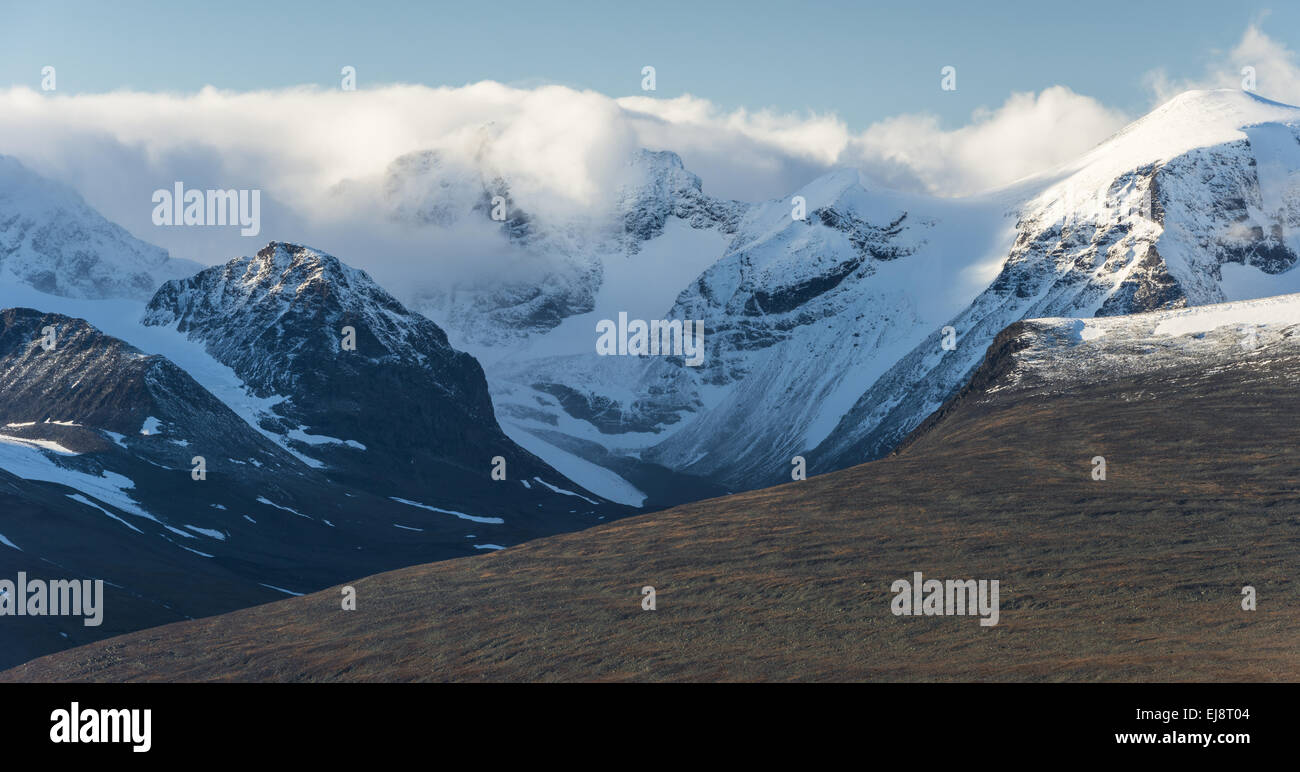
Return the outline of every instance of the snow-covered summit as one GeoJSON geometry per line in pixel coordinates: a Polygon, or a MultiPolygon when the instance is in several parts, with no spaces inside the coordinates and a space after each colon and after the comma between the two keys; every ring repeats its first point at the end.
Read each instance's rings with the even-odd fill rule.
{"type": "Polygon", "coordinates": [[[168,251],[136,239],[124,229],[101,216],[72,189],[34,173],[12,157],[0,156],[0,282],[22,283],[47,294],[75,298],[116,298],[147,299],[163,281],[192,273],[200,267],[194,262],[169,258],[168,251]]]}
{"type": "Polygon", "coordinates": [[[272,242],[253,255],[240,257],[187,278],[166,283],[149,303],[143,319],[145,326],[171,326],[193,338],[203,340],[210,352],[242,374],[246,382],[261,394],[294,392],[300,371],[312,365],[303,357],[336,357],[346,326],[355,329],[357,357],[374,362],[395,358],[411,364],[433,367],[436,361],[458,358],[438,325],[408,310],[363,271],[347,265],[328,253],[301,245],[272,242]],[[284,366],[302,359],[302,365],[284,366]]]}
{"type": "Polygon", "coordinates": [[[1065,165],[1060,171],[1075,173],[1087,170],[1090,177],[1098,179],[1113,178],[1123,172],[1149,164],[1167,161],[1189,150],[1237,141],[1246,138],[1245,128],[1267,123],[1294,124],[1300,121],[1300,108],[1271,100],[1249,92],[1233,89],[1188,90],[1175,96],[1115,134],[1078,159],[1065,165]]]}
{"type": "Polygon", "coordinates": [[[642,243],[661,235],[668,217],[680,218],[694,228],[716,228],[725,233],[734,232],[747,207],[738,202],[716,199],[704,193],[701,178],[686,170],[679,155],[670,151],[650,151],[642,148],[628,163],[630,180],[619,190],[616,207],[623,224],[626,249],[631,253],[639,253],[642,243]]]}
{"type": "MultiPolygon", "coordinates": [[[[559,217],[554,212],[538,214],[517,207],[510,195],[511,181],[479,172],[478,183],[464,183],[464,176],[451,175],[448,190],[431,183],[408,188],[414,190],[430,189],[429,202],[444,201],[453,189],[478,189],[474,215],[489,223],[495,195],[504,201],[505,220],[496,224],[503,238],[500,247],[517,257],[518,271],[423,293],[412,305],[447,328],[457,343],[488,361],[497,358],[492,349],[525,347],[573,319],[597,311],[602,302],[631,295],[656,299],[655,314],[662,313],[686,284],[717,259],[749,210],[749,205],[708,195],[700,178],[688,170],[675,152],[641,149],[628,157],[620,170],[610,206],[559,217]]],[[[444,161],[409,164],[411,173],[422,168],[434,176],[444,161]]],[[[442,225],[463,220],[467,215],[457,215],[428,223],[442,225]]],[[[430,204],[440,211],[452,211],[446,205],[430,204]]]]}

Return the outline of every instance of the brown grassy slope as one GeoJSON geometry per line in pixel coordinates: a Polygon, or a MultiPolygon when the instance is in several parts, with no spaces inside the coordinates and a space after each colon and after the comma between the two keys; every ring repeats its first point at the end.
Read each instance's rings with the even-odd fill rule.
{"type": "Polygon", "coordinates": [[[337,589],[215,617],[139,632],[33,661],[0,675],[7,680],[1300,680],[1300,606],[1294,574],[1300,569],[1300,501],[1295,492],[1300,431],[1296,416],[1300,345],[1242,365],[1128,376],[1071,391],[968,393],[898,456],[801,482],[698,503],[526,544],[498,553],[420,566],[357,580],[358,611],[342,612],[337,589]],[[976,617],[894,617],[889,584],[918,570],[933,578],[995,578],[1001,580],[1001,624],[980,628],[976,617]],[[658,590],[658,611],[642,611],[639,591],[647,583],[658,590]],[[1258,590],[1259,610],[1242,611],[1240,589],[1249,583],[1258,590]],[[1091,457],[1106,456],[1108,480],[1091,480],[1091,457]]]}

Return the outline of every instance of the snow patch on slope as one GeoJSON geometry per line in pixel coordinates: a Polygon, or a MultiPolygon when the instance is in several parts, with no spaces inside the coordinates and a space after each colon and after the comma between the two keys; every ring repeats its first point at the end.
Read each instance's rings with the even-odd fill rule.
{"type": "Polygon", "coordinates": [[[394,497],[389,497],[391,500],[411,506],[439,513],[452,515],[458,518],[475,522],[487,524],[502,524],[505,522],[503,518],[474,516],[459,512],[440,508],[405,499],[394,497]]]}
{"type": "MultiPolygon", "coordinates": [[[[54,462],[47,454],[52,451],[37,447],[28,441],[12,441],[0,435],[0,468],[23,479],[55,483],[80,491],[100,501],[126,512],[156,522],[160,521],[144,510],[126,492],[134,488],[134,482],[122,475],[105,470],[99,476],[66,467],[54,462]]],[[[60,455],[69,455],[71,451],[65,451],[60,455]]]]}

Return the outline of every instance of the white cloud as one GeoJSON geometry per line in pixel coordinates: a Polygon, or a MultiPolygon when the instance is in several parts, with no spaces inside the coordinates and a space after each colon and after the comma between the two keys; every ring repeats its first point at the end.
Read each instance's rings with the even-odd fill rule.
{"type": "MultiPolygon", "coordinates": [[[[1000,186],[1075,158],[1126,124],[1130,117],[1059,85],[1038,93],[1013,93],[1000,108],[978,110],[964,127],[944,130],[934,114],[907,114],[883,120],[854,135],[836,115],[793,116],[740,110],[725,114],[705,100],[687,96],[664,101],[640,97],[620,99],[622,106],[661,119],[659,131],[642,129],[658,143],[684,153],[692,149],[729,151],[748,144],[823,169],[838,165],[857,166],[883,186],[950,196],[964,195],[1000,186]]],[[[754,148],[747,147],[746,158],[773,168],[775,159],[754,158],[754,148]]],[[[809,180],[803,179],[772,195],[783,195],[809,180]]]]}
{"type": "Polygon", "coordinates": [[[1181,92],[1193,89],[1226,88],[1243,89],[1243,67],[1253,67],[1255,72],[1255,93],[1287,104],[1300,105],[1300,62],[1295,51],[1264,33],[1256,23],[1247,28],[1237,45],[1227,52],[1213,56],[1203,75],[1195,78],[1180,79],[1171,77],[1163,70],[1154,70],[1146,74],[1145,79],[1157,102],[1163,102],[1181,92]]]}
{"type": "Polygon", "coordinates": [[[626,160],[637,147],[674,150],[714,195],[753,201],[786,196],[836,165],[855,165],[882,186],[956,196],[1004,184],[1071,159],[1121,126],[1125,117],[1063,87],[1012,96],[999,108],[977,112],[966,126],[946,131],[932,115],[900,115],[855,133],[838,116],[725,110],[699,97],[613,99],[594,92],[549,85],[528,89],[483,82],[455,88],[396,85],[351,92],[305,88],[251,92],[203,90],[195,94],[120,92],[80,95],[42,94],[23,87],[0,90],[0,153],[16,156],[38,172],[71,184],[108,218],[179,256],[211,264],[252,252],[271,239],[306,243],[333,252],[392,286],[408,286],[412,278],[506,271],[518,277],[521,258],[488,223],[470,222],[439,229],[395,226],[384,200],[384,172],[398,156],[434,148],[451,178],[505,177],[517,206],[545,218],[600,217],[611,206],[626,160]],[[257,239],[242,239],[234,229],[155,228],[150,221],[153,190],[171,187],[178,180],[189,188],[262,189],[262,231],[257,239]]]}
{"type": "Polygon", "coordinates": [[[1131,118],[1059,85],[1038,93],[1015,93],[999,109],[977,111],[969,124],[954,130],[942,130],[933,115],[904,115],[876,123],[852,140],[843,157],[892,186],[916,187],[942,195],[963,195],[1003,185],[1074,159],[1127,124],[1131,118]]]}

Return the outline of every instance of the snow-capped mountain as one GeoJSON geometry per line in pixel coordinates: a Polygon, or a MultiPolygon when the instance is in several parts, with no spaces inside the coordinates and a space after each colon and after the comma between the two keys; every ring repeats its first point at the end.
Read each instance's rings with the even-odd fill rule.
{"type": "MultiPolygon", "coordinates": [[[[409,305],[445,327],[454,344],[475,355],[488,371],[503,426],[512,438],[534,452],[544,452],[549,463],[607,498],[636,506],[645,502],[647,496],[621,476],[648,477],[647,484],[673,489],[679,496],[693,497],[723,492],[722,488],[675,474],[665,467],[614,455],[601,443],[588,443],[582,455],[563,451],[535,433],[514,428],[515,415],[535,416],[547,430],[570,420],[554,411],[539,410],[539,401],[554,408],[556,396],[526,387],[513,401],[514,381],[492,374],[519,366],[543,368],[558,357],[592,351],[590,331],[596,320],[621,310],[656,317],[670,306],[683,287],[714,263],[734,234],[751,205],[708,196],[699,177],[686,170],[680,158],[673,152],[641,150],[629,157],[607,207],[569,215],[539,214],[520,209],[511,198],[509,181],[487,166],[469,168],[433,151],[403,156],[389,166],[383,188],[392,217],[408,226],[439,229],[473,224],[488,227],[488,238],[496,239],[502,254],[510,256],[510,269],[470,283],[457,281],[409,293],[409,305]],[[493,221],[494,197],[503,207],[504,221],[493,221]],[[581,457],[594,452],[605,459],[595,465],[581,457]]],[[[609,386],[617,391],[636,380],[611,371],[609,386]]],[[[557,380],[554,389],[563,393],[566,387],[557,380]]]]}
{"type": "Polygon", "coordinates": [[[633,307],[628,316],[704,321],[707,354],[701,367],[688,367],[681,358],[597,357],[594,348],[594,319],[615,317],[623,309],[612,303],[589,317],[575,334],[585,345],[567,356],[494,368],[499,411],[573,453],[579,449],[542,424],[534,403],[548,400],[567,414],[562,424],[576,439],[639,452],[640,460],[736,485],[774,457],[786,457],[775,471],[788,469],[791,456],[802,454],[829,430],[871,379],[969,302],[978,289],[978,276],[968,276],[967,262],[994,262],[1006,238],[995,201],[948,202],[867,190],[856,172],[843,170],[825,176],[786,199],[751,208],[741,220],[723,256],[683,289],[670,308],[633,307]],[[796,219],[790,200],[803,199],[803,219],[796,219]],[[952,276],[954,286],[944,287],[937,277],[952,276]]]}
{"type": "MultiPolygon", "coordinates": [[[[0,400],[0,513],[0,570],[23,570],[34,558],[70,574],[108,577],[128,612],[115,632],[243,606],[363,574],[508,545],[627,514],[630,506],[659,506],[788,480],[795,455],[817,473],[877,458],[899,447],[996,363],[1001,388],[1067,389],[1106,373],[1143,372],[1190,358],[1210,368],[1247,367],[1291,339],[1300,296],[1236,302],[1300,290],[1300,110],[1236,91],[1182,94],[1069,165],[981,196],[951,200],[882,190],[853,170],[836,169],[781,199],[753,205],[714,198],[674,153],[642,151],[630,159],[609,211],[563,221],[516,207],[508,181],[484,168],[455,168],[437,152],[404,156],[389,168],[384,190],[395,221],[434,230],[473,223],[505,250],[540,267],[475,286],[449,285],[404,304],[362,272],[317,249],[280,242],[179,280],[184,265],[106,222],[72,193],[0,158],[0,400]],[[622,317],[699,322],[705,330],[701,363],[674,351],[661,356],[600,355],[597,326],[622,317]],[[208,478],[192,476],[200,456],[208,478]]],[[[55,649],[77,630],[52,626],[30,634],[11,657],[55,649]]]]}
{"type": "Polygon", "coordinates": [[[742,203],[705,195],[700,178],[686,170],[675,152],[640,150],[627,161],[611,205],[579,215],[547,216],[529,212],[514,204],[508,180],[486,168],[464,169],[434,151],[399,157],[385,176],[385,196],[393,216],[406,224],[447,226],[468,221],[493,225],[502,251],[514,256],[515,271],[476,282],[426,290],[412,300],[413,307],[446,327],[456,343],[482,358],[496,359],[502,351],[527,349],[533,339],[553,331],[568,319],[591,313],[612,289],[625,296],[643,293],[665,306],[682,286],[712,262],[748,207],[742,203]],[[496,198],[503,220],[493,221],[496,198]]]}
{"type": "Polygon", "coordinates": [[[125,235],[66,191],[12,164],[0,204],[0,224],[17,236],[0,278],[0,572],[7,576],[103,578],[112,611],[102,627],[86,628],[73,618],[31,619],[0,640],[0,663],[13,663],[89,640],[247,606],[401,566],[498,549],[547,534],[579,529],[629,511],[594,496],[509,440],[498,427],[481,369],[473,358],[452,348],[438,325],[407,310],[365,275],[320,252],[282,243],[154,291],[162,280],[190,265],[125,235]],[[356,348],[341,345],[350,332],[356,348]]]}
{"type": "MultiPolygon", "coordinates": [[[[633,460],[712,479],[738,490],[788,479],[793,456],[804,456],[813,472],[840,468],[885,454],[963,385],[999,331],[1019,319],[1047,316],[1110,316],[1298,291],[1296,227],[1300,221],[1300,110],[1238,91],[1184,93],[1071,164],[991,193],[959,200],[909,196],[877,189],[851,170],[833,171],[785,199],[747,209],[715,261],[685,285],[669,308],[620,308],[617,301],[571,319],[507,359],[484,354],[502,422],[517,440],[525,431],[545,443],[531,446],[543,457],[577,455],[612,470],[633,460]],[[673,357],[598,357],[593,322],[619,310],[635,317],[704,320],[708,355],[697,369],[673,357]],[[795,213],[796,196],[806,203],[802,220],[795,213]]],[[[597,298],[635,293],[606,274],[597,298]]]]}
{"type": "Polygon", "coordinates": [[[11,157],[0,156],[0,283],[13,282],[25,284],[47,294],[77,298],[130,298],[141,300],[149,298],[162,281],[190,274],[200,266],[190,261],[170,258],[167,251],[134,238],[126,230],[102,217],[73,190],[35,174],[11,157]]]}
{"type": "Polygon", "coordinates": [[[674,152],[641,150],[631,159],[629,180],[619,190],[616,209],[622,225],[622,239],[628,254],[637,254],[644,243],[662,235],[670,219],[676,219],[696,229],[714,229],[724,234],[733,234],[749,206],[739,202],[720,199],[704,194],[701,178],[685,169],[679,156],[674,152]]]}
{"type": "Polygon", "coordinates": [[[234,372],[252,396],[269,402],[254,422],[310,465],[328,469],[330,476],[378,493],[470,511],[523,510],[541,526],[547,515],[564,515],[558,522],[569,523],[568,513],[580,509],[594,521],[596,500],[511,441],[498,427],[482,369],[471,355],[453,349],[437,324],[408,310],[365,274],[322,252],[307,247],[273,242],[258,252],[163,285],[149,303],[142,320],[145,326],[169,328],[201,344],[207,353],[234,372]],[[494,458],[504,459],[506,480],[492,480],[494,458]]]}
{"type": "Polygon", "coordinates": [[[530,481],[504,480],[497,501],[479,500],[473,509],[449,506],[469,489],[416,501],[340,481],[347,475],[301,460],[257,430],[167,357],[145,353],[79,319],[28,309],[0,311],[0,573],[11,577],[21,570],[30,576],[103,578],[109,597],[105,624],[88,629],[76,618],[39,618],[9,627],[0,644],[0,663],[14,663],[60,648],[145,627],[212,614],[309,591],[362,575],[424,561],[473,554],[593,522],[569,501],[593,509],[589,502],[562,493],[561,478],[549,469],[530,481]],[[513,506],[505,506],[505,485],[520,491],[513,506]]]}
{"type": "Polygon", "coordinates": [[[809,459],[813,469],[825,470],[882,455],[959,387],[998,332],[1018,319],[1053,316],[1110,316],[1280,294],[1300,290],[1300,272],[1294,271],[1300,235],[1300,110],[1243,92],[1225,90],[1185,93],[1139,120],[1068,167],[1046,176],[1049,184],[1017,208],[1017,236],[995,280],[951,323],[961,342],[954,351],[943,351],[936,336],[908,354],[868,390],[809,459]]]}

